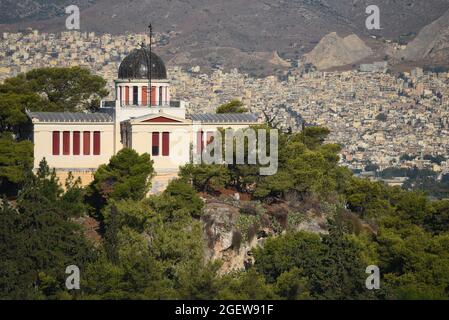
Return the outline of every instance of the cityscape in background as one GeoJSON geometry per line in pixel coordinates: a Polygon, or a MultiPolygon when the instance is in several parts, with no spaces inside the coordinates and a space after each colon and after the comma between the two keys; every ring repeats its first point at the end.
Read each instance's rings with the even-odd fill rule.
{"type": "MultiPolygon", "coordinates": [[[[234,99],[241,100],[251,113],[258,114],[261,120],[267,117],[275,120],[279,128],[286,130],[300,131],[304,125],[320,125],[330,129],[329,142],[342,144],[341,163],[358,174],[369,176],[373,179],[380,179],[374,171],[381,171],[388,168],[425,169],[433,171],[439,181],[449,170],[449,162],[447,158],[449,147],[449,72],[437,72],[425,71],[421,68],[413,68],[408,72],[391,72],[386,60],[370,64],[359,64],[351,70],[326,72],[312,68],[307,70],[298,63],[292,63],[292,67],[282,76],[252,77],[235,69],[228,72],[218,67],[211,73],[203,73],[200,66],[193,66],[186,71],[180,67],[168,65],[168,75],[172,83],[172,95],[176,99],[189,101],[187,112],[203,113],[214,112],[218,106],[234,99]]],[[[123,58],[142,43],[149,43],[148,34],[131,34],[119,36],[72,31],[51,34],[30,30],[25,33],[3,33],[0,45],[0,81],[40,67],[84,67],[107,79],[109,92],[112,96],[117,69],[123,58]]],[[[401,185],[407,177],[388,177],[387,182],[393,185],[401,185]]],[[[155,35],[153,40],[157,43],[161,40],[160,35],[155,35]]]]}
{"type": "MultiPolygon", "coordinates": [[[[167,314],[161,318],[222,318],[226,316],[287,316],[315,300],[323,304],[328,300],[449,300],[449,0],[403,1],[379,0],[168,0],[0,0],[0,226],[0,300],[131,300],[148,301],[142,307],[167,314]]],[[[340,303],[319,309],[312,303],[313,314],[338,311],[340,303]]]]}

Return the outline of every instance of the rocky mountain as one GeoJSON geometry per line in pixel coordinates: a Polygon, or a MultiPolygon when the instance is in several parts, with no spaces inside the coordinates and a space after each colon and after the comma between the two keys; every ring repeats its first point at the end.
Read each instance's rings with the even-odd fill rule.
{"type": "Polygon", "coordinates": [[[64,31],[66,18],[62,7],[66,4],[79,4],[81,8],[81,31],[93,31],[101,33],[124,34],[128,32],[144,32],[150,20],[153,24],[155,31],[163,35],[163,40],[158,51],[166,61],[191,59],[201,66],[210,66],[216,64],[241,68],[254,74],[274,71],[285,68],[283,60],[299,58],[314,48],[323,37],[332,32],[337,32],[342,38],[353,33],[364,40],[371,34],[396,39],[410,39],[425,26],[440,17],[442,13],[449,9],[449,0],[404,1],[388,0],[377,0],[376,4],[381,8],[381,31],[370,31],[365,28],[366,6],[373,4],[370,0],[228,0],[72,0],[26,0],[20,1],[2,0],[0,6],[0,31],[16,31],[31,27],[46,31],[64,31]],[[272,59],[277,55],[282,59],[272,59]]]}
{"type": "Polygon", "coordinates": [[[400,53],[400,57],[404,60],[412,61],[429,60],[429,59],[435,62],[447,62],[449,55],[449,10],[444,15],[435,21],[423,28],[415,38],[407,45],[406,49],[400,53]]]}
{"type": "Polygon", "coordinates": [[[305,55],[305,62],[313,64],[318,70],[322,70],[353,64],[372,55],[373,53],[372,49],[365,44],[357,35],[353,34],[343,38],[338,36],[336,31],[325,36],[311,52],[305,55]]]}
{"type": "Polygon", "coordinates": [[[49,19],[57,16],[61,16],[65,14],[65,8],[70,5],[76,5],[83,9],[88,7],[95,3],[95,0],[40,0],[2,0],[0,3],[0,24],[12,24],[27,21],[31,21],[31,22],[49,19]]]}

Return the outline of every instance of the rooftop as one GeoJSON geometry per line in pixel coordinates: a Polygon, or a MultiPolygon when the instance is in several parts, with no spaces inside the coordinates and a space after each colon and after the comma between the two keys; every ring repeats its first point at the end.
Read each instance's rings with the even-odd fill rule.
{"type": "Polygon", "coordinates": [[[187,119],[191,119],[193,121],[199,121],[203,123],[254,123],[258,121],[258,117],[253,114],[236,113],[224,114],[216,114],[206,113],[204,114],[193,114],[187,115],[187,119]]]}
{"type": "Polygon", "coordinates": [[[143,47],[139,49],[135,49],[124,59],[120,65],[119,70],[119,79],[150,79],[150,75],[153,80],[163,80],[167,79],[167,74],[165,65],[162,59],[153,52],[150,52],[149,48],[143,47]]]}
{"type": "Polygon", "coordinates": [[[86,113],[56,112],[26,112],[31,120],[35,119],[41,122],[47,122],[51,123],[58,122],[77,123],[81,122],[92,123],[112,123],[113,119],[112,115],[103,112],[91,113],[86,113]]]}

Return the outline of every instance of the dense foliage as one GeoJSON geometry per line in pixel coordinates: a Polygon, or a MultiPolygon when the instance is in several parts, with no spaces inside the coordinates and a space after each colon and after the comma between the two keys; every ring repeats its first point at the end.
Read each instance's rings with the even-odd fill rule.
{"type": "Polygon", "coordinates": [[[18,98],[18,106],[14,106],[19,111],[23,111],[26,106],[31,110],[54,111],[79,111],[98,108],[100,99],[105,97],[108,93],[106,89],[106,81],[99,76],[92,75],[89,70],[79,67],[73,67],[69,68],[47,68],[35,69],[14,78],[6,79],[4,83],[0,86],[0,100],[4,101],[9,97],[13,97],[18,98]]]}
{"type": "Polygon", "coordinates": [[[87,200],[95,210],[95,214],[97,217],[101,216],[101,211],[109,200],[132,199],[136,201],[143,199],[149,190],[150,186],[150,181],[154,174],[153,163],[148,154],[140,155],[132,149],[125,148],[120,151],[114,156],[110,160],[109,164],[100,166],[94,175],[94,180],[88,188],[88,195],[87,200]]]}
{"type": "Polygon", "coordinates": [[[322,203],[330,203],[336,208],[328,217],[331,224],[329,235],[320,236],[307,233],[291,231],[277,238],[269,239],[265,246],[255,252],[255,272],[263,277],[265,284],[272,287],[273,292],[280,298],[347,299],[374,298],[403,299],[410,298],[443,299],[449,298],[448,263],[449,232],[447,227],[449,210],[448,201],[432,201],[422,192],[412,192],[354,177],[349,171],[337,165],[339,148],[335,145],[324,145],[323,141],[329,132],[325,128],[307,128],[300,134],[280,135],[279,169],[276,175],[264,177],[249,173],[244,166],[231,165],[220,169],[215,166],[187,166],[181,169],[181,178],[191,182],[200,191],[231,187],[244,190],[264,202],[282,202],[293,193],[300,206],[310,197],[318,197],[322,203]],[[382,270],[382,289],[375,292],[367,291],[364,286],[366,266],[375,264],[382,270]]]}
{"type": "MultiPolygon", "coordinates": [[[[279,168],[274,176],[260,176],[260,165],[186,165],[180,169],[180,178],[171,182],[163,194],[148,196],[154,171],[151,157],[147,154],[140,155],[129,149],[124,149],[98,169],[91,184],[84,189],[71,175],[63,188],[44,160],[36,173],[32,172],[32,144],[22,139],[25,108],[30,104],[39,110],[41,102],[54,110],[72,110],[89,107],[92,96],[87,94],[91,89],[72,83],[69,91],[58,86],[68,76],[53,70],[43,70],[8,80],[0,88],[0,125],[0,183],[2,198],[0,202],[0,299],[447,299],[449,295],[449,201],[434,201],[422,192],[405,190],[354,177],[350,171],[338,165],[340,146],[323,143],[330,131],[319,127],[306,127],[302,133],[279,135],[279,168]],[[254,207],[242,200],[239,223],[248,233],[238,236],[239,244],[260,235],[254,227],[258,219],[271,222],[273,235],[267,238],[264,245],[253,250],[254,263],[243,270],[222,274],[220,261],[207,261],[205,257],[204,202],[200,196],[217,197],[223,190],[238,191],[258,204],[254,207]],[[320,234],[298,229],[298,225],[311,210],[326,221],[326,232],[320,234]],[[381,273],[381,289],[372,291],[365,288],[366,269],[370,264],[379,266],[381,273]],[[66,268],[74,264],[81,269],[81,289],[69,291],[65,288],[66,268]],[[87,221],[95,221],[100,225],[97,236],[92,236],[85,227],[87,221]],[[52,90],[64,90],[57,94],[52,90]]],[[[82,70],[71,70],[81,77],[82,70]]]]}
{"type": "Polygon", "coordinates": [[[107,96],[106,81],[100,77],[91,74],[89,70],[76,67],[71,68],[48,68],[36,69],[16,77],[7,79],[0,86],[0,193],[11,195],[23,186],[25,173],[33,164],[33,145],[28,141],[30,137],[30,122],[25,111],[83,111],[98,108],[100,104],[100,99],[107,96]]]}
{"type": "Polygon", "coordinates": [[[11,134],[6,133],[2,134],[0,132],[0,189],[4,194],[11,195],[17,192],[17,186],[24,183],[26,179],[26,175],[33,165],[33,144],[29,141],[15,141],[11,134]]]}
{"type": "Polygon", "coordinates": [[[3,200],[0,209],[1,240],[0,278],[0,298],[15,299],[24,299],[63,298],[67,296],[65,289],[65,273],[66,267],[74,264],[82,268],[86,267],[89,262],[95,261],[96,251],[92,245],[83,235],[82,228],[71,221],[84,213],[83,203],[83,196],[77,183],[68,186],[67,192],[63,192],[59,185],[55,176],[43,160],[36,176],[30,174],[26,180],[24,188],[20,191],[17,203],[13,204],[3,200]]]}
{"type": "Polygon", "coordinates": [[[244,113],[248,111],[244,106],[244,104],[239,100],[233,100],[229,102],[218,107],[216,111],[217,114],[232,113],[244,113]]]}

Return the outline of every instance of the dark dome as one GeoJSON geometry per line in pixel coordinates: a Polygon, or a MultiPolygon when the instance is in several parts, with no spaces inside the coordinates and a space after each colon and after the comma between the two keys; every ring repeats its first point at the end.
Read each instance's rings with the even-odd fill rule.
{"type": "Polygon", "coordinates": [[[150,52],[148,48],[141,48],[139,49],[135,49],[124,59],[120,65],[118,77],[121,79],[149,79],[150,74],[148,66],[150,65],[150,60],[152,64],[151,73],[151,78],[156,80],[160,79],[164,80],[167,79],[167,74],[165,65],[161,58],[152,52],[151,55],[151,60],[150,57],[150,52]]]}

